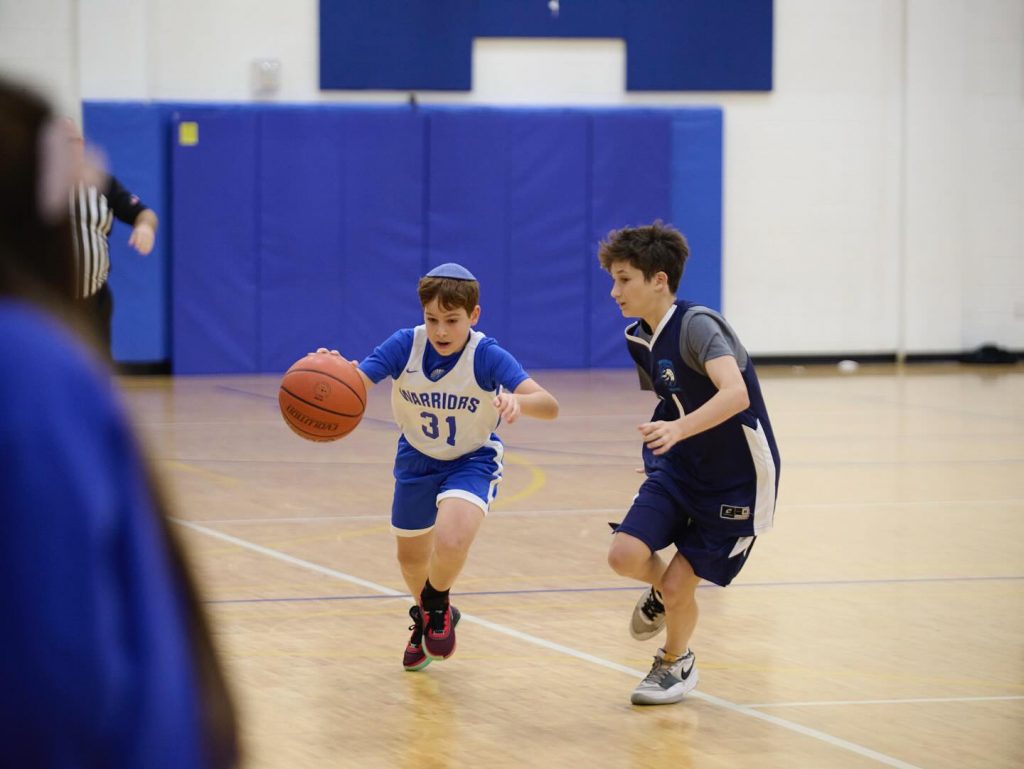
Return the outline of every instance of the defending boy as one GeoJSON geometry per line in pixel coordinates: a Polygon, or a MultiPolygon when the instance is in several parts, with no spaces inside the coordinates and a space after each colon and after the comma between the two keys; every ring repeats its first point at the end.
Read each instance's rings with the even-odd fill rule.
{"type": "Polygon", "coordinates": [[[694,593],[701,578],[726,587],[743,566],[758,535],[771,529],[779,475],[779,455],[753,364],[733,330],[717,312],[675,297],[689,251],[685,238],[675,229],[658,222],[652,225],[613,231],[599,249],[600,264],[613,278],[611,294],[624,316],[640,318],[626,329],[627,348],[637,367],[643,389],[654,390],[659,399],[651,421],[639,426],[646,479],[614,536],[607,560],[615,572],[651,584],[635,606],[629,629],[637,640],[651,639],[666,627],[666,642],[657,652],[650,672],[631,693],[634,705],[675,703],[696,686],[698,675],[689,642],[699,616],[694,593]],[[678,551],[665,563],[657,552],[671,545],[678,551]]]}

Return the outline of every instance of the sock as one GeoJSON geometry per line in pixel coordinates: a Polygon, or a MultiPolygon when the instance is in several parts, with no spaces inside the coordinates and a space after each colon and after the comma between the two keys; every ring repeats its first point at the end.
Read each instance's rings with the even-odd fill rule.
{"type": "Polygon", "coordinates": [[[683,654],[675,655],[667,653],[664,649],[660,649],[663,660],[668,663],[673,663],[688,656],[692,655],[692,651],[687,648],[683,654]]]}
{"type": "Polygon", "coordinates": [[[443,609],[448,603],[450,589],[440,591],[433,587],[428,579],[424,587],[420,597],[421,603],[424,609],[428,611],[432,610],[443,609]]]}

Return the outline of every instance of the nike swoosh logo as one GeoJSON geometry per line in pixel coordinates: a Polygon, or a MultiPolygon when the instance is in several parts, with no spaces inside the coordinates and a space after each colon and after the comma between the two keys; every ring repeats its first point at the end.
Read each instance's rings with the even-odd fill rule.
{"type": "MultiPolygon", "coordinates": [[[[685,670],[680,669],[679,676],[676,680],[681,682],[687,679],[693,671],[693,663],[690,663],[689,669],[685,670]]],[[[675,684],[672,683],[672,675],[666,676],[666,681],[662,681],[662,688],[667,689],[672,688],[675,684]]]]}
{"type": "Polygon", "coordinates": [[[680,674],[679,678],[675,678],[672,674],[668,675],[662,680],[660,684],[663,689],[668,689],[675,685],[675,682],[684,682],[689,678],[695,666],[691,664],[689,669],[685,671],[679,670],[680,674]]]}
{"type": "Polygon", "coordinates": [[[407,372],[405,373],[418,373],[419,370],[417,369],[411,369],[407,368],[405,371],[407,372]]]}

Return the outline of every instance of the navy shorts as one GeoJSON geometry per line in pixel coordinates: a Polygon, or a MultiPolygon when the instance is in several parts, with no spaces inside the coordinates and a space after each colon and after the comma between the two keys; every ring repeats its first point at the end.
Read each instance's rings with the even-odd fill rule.
{"type": "Polygon", "coordinates": [[[734,534],[725,527],[710,527],[691,515],[692,507],[676,484],[659,472],[654,472],[643,483],[630,509],[615,531],[626,533],[645,543],[655,553],[671,545],[687,560],[698,577],[724,587],[732,581],[745,564],[756,538],[747,527],[737,526],[734,534]]]}
{"type": "Polygon", "coordinates": [[[464,499],[477,506],[486,514],[495,496],[502,477],[503,445],[493,438],[488,444],[471,453],[450,461],[437,460],[420,453],[403,441],[400,446],[394,469],[395,485],[391,521],[392,531],[399,536],[417,536],[431,530],[435,524],[438,506],[443,499],[452,497],[464,499]]]}

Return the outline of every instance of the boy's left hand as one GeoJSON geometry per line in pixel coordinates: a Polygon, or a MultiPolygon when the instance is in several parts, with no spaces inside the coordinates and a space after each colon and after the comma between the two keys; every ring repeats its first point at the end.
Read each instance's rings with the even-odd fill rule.
{"type": "Polygon", "coordinates": [[[642,434],[644,442],[652,451],[656,455],[664,454],[677,443],[687,437],[683,420],[679,420],[650,422],[639,425],[638,429],[642,434]]]}
{"type": "Polygon", "coordinates": [[[511,424],[517,419],[521,412],[521,408],[517,396],[513,393],[505,392],[501,392],[495,399],[493,403],[499,413],[499,417],[506,423],[511,424]]]}

